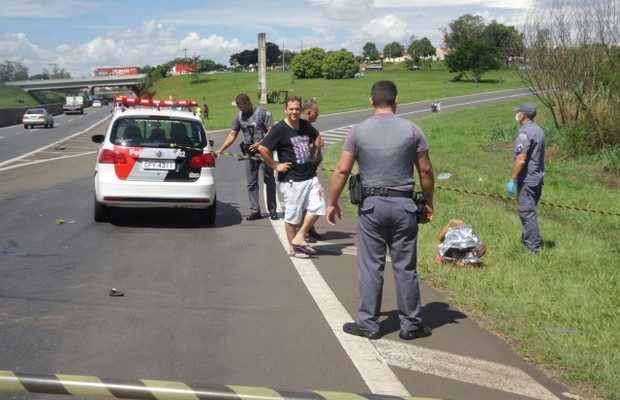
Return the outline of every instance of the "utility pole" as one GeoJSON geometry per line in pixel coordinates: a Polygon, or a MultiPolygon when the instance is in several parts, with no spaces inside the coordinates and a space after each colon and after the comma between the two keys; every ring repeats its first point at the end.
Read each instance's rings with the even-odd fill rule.
{"type": "Polygon", "coordinates": [[[259,82],[260,104],[267,104],[267,95],[266,93],[267,89],[266,66],[266,33],[258,33],[258,68],[259,82]]]}
{"type": "Polygon", "coordinates": [[[187,59],[187,49],[185,48],[183,49],[184,53],[184,58],[187,59]]]}

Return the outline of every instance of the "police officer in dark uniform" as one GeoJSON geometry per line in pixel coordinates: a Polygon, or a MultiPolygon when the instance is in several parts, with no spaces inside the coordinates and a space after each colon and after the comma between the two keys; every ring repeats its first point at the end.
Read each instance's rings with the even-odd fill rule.
{"type": "Polygon", "coordinates": [[[351,129],[345,142],[342,153],[332,177],[327,213],[327,223],[335,226],[335,216],[341,217],[338,200],[354,164],[358,161],[364,196],[358,210],[358,244],[357,249],[359,277],[360,304],[355,322],[345,323],[342,329],[347,333],[372,339],[380,339],[379,318],[381,307],[383,284],[383,275],[386,259],[386,249],[389,248],[395,277],[398,312],[401,328],[399,337],[408,340],[431,335],[431,329],[422,323],[419,285],[416,267],[417,239],[418,226],[417,215],[418,208],[413,198],[414,186],[413,170],[415,165],[419,174],[421,189],[426,195],[427,207],[421,218],[421,223],[430,222],[433,214],[434,175],[429,156],[428,144],[423,133],[416,124],[395,115],[398,91],[392,81],[378,81],[372,86],[371,99],[374,115],[351,129]]]}
{"type": "Polygon", "coordinates": [[[518,132],[515,142],[512,171],[510,179],[507,185],[507,192],[510,196],[514,195],[516,187],[518,202],[517,207],[522,226],[522,237],[526,254],[540,254],[542,241],[540,234],[536,208],[542,192],[544,173],[544,159],[545,147],[544,132],[533,120],[536,115],[536,104],[526,103],[516,107],[515,119],[521,126],[518,132]]]}

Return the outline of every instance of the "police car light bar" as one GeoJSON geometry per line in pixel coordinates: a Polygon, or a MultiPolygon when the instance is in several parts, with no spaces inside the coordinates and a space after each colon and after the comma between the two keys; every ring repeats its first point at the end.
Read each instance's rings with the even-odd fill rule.
{"type": "Polygon", "coordinates": [[[141,99],[135,98],[129,98],[125,96],[118,96],[115,100],[115,102],[124,104],[129,107],[141,106],[144,107],[176,107],[185,108],[196,107],[199,103],[195,100],[164,100],[145,98],[141,99]]]}

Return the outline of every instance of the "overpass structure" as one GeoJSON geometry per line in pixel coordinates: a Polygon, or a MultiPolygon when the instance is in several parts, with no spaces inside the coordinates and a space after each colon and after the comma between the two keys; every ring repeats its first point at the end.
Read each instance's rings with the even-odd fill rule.
{"type": "Polygon", "coordinates": [[[138,84],[141,78],[145,77],[145,74],[138,74],[134,75],[121,75],[94,77],[90,77],[63,79],[39,80],[17,81],[5,82],[6,85],[17,86],[26,91],[49,90],[87,88],[92,95],[95,87],[133,86],[138,84]]]}

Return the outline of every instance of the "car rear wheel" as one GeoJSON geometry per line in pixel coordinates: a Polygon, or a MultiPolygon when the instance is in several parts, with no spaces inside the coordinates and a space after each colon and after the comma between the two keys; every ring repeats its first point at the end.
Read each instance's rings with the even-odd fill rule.
{"type": "Polygon", "coordinates": [[[28,129],[28,125],[26,124],[24,124],[24,129],[28,129]]]}
{"type": "Polygon", "coordinates": [[[50,128],[53,128],[54,127],[54,123],[53,120],[50,124],[50,128]]]}
{"type": "Polygon", "coordinates": [[[94,204],[94,218],[95,222],[108,222],[110,218],[110,211],[109,207],[105,205],[98,202],[95,197],[94,204]]]}
{"type": "Polygon", "coordinates": [[[215,220],[216,216],[216,205],[217,203],[215,198],[212,206],[206,209],[199,210],[198,213],[198,218],[201,222],[209,224],[213,224],[215,220]]]}

